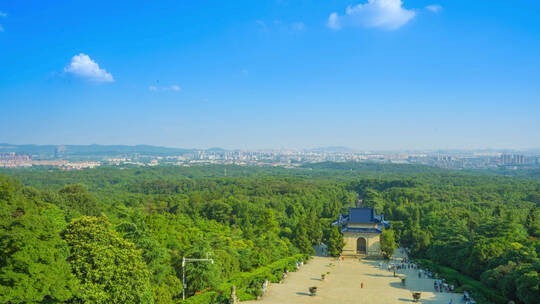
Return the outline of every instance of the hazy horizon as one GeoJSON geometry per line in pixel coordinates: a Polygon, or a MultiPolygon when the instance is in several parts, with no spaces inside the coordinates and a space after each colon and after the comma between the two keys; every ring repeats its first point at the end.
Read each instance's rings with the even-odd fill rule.
{"type": "Polygon", "coordinates": [[[256,151],[260,150],[275,151],[283,150],[300,151],[310,151],[323,150],[337,152],[343,151],[346,152],[386,152],[391,153],[395,152],[399,153],[418,152],[500,152],[511,151],[520,152],[540,152],[540,147],[520,148],[490,148],[492,147],[464,149],[456,148],[436,148],[414,149],[386,149],[364,148],[355,148],[351,146],[325,146],[303,147],[281,147],[259,148],[248,148],[244,149],[233,147],[227,148],[218,146],[198,147],[174,146],[151,145],[143,143],[139,144],[101,144],[97,143],[83,144],[55,144],[51,143],[47,144],[21,143],[23,144],[0,142],[0,152],[2,152],[2,145],[15,146],[97,146],[102,146],[106,147],[111,146],[124,146],[129,147],[144,146],[160,148],[194,150],[204,150],[221,149],[229,151],[256,151]]]}
{"type": "Polygon", "coordinates": [[[390,0],[385,7],[380,0],[311,2],[305,1],[269,0],[201,3],[170,1],[156,3],[95,1],[91,3],[61,3],[4,1],[0,7],[0,106],[4,115],[0,121],[0,142],[12,144],[58,144],[149,145],[180,148],[269,149],[309,149],[331,146],[344,146],[359,150],[421,150],[538,149],[540,141],[540,3],[523,0],[489,4],[467,1],[390,0]]]}

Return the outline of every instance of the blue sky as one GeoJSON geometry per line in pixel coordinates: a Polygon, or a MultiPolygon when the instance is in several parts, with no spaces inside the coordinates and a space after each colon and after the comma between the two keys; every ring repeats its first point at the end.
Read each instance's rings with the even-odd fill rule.
{"type": "Polygon", "coordinates": [[[501,148],[535,148],[540,146],[540,1],[521,0],[507,1],[422,1],[418,0],[310,1],[44,1],[3,0],[0,4],[0,142],[47,144],[146,144],[192,148],[218,147],[247,149],[268,148],[307,148],[336,145],[362,149],[501,148]]]}

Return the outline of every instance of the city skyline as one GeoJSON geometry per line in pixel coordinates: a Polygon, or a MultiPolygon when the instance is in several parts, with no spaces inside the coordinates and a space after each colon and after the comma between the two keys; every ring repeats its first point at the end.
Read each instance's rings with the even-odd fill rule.
{"type": "Polygon", "coordinates": [[[79,170],[98,167],[102,165],[111,166],[135,166],[142,167],[165,166],[179,166],[222,165],[300,168],[307,165],[330,163],[342,163],[352,167],[373,164],[427,165],[433,167],[462,170],[494,170],[500,172],[522,170],[526,171],[540,168],[540,150],[520,151],[495,151],[491,150],[473,151],[357,151],[341,147],[331,147],[314,150],[265,150],[253,151],[227,150],[216,148],[208,150],[188,149],[182,149],[148,146],[37,146],[33,145],[19,146],[0,144],[0,168],[55,167],[64,170],[79,170]]]}
{"type": "Polygon", "coordinates": [[[144,144],[167,147],[204,149],[214,147],[245,150],[270,149],[310,149],[333,146],[375,151],[458,149],[462,150],[503,149],[519,150],[540,148],[540,41],[540,3],[522,0],[509,3],[473,3],[469,1],[379,0],[317,2],[276,0],[200,3],[165,1],[160,3],[95,1],[90,4],[4,1],[0,6],[0,102],[4,114],[0,124],[0,143],[72,145],[80,144],[127,145],[144,144]]]}

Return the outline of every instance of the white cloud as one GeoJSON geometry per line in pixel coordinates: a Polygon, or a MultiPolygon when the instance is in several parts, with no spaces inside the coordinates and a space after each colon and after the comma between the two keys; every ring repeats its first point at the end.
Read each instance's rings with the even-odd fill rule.
{"type": "Polygon", "coordinates": [[[340,24],[339,23],[339,17],[337,13],[335,12],[333,13],[331,13],[328,20],[328,24],[326,25],[332,29],[333,29],[337,30],[341,28],[340,24]]]}
{"type": "Polygon", "coordinates": [[[400,0],[368,0],[367,3],[347,7],[345,14],[341,15],[335,12],[329,15],[327,26],[335,30],[342,28],[344,26],[356,26],[382,28],[390,30],[394,30],[399,28],[406,24],[416,16],[416,11],[403,8],[403,2],[400,0]]]}
{"type": "Polygon", "coordinates": [[[150,86],[147,88],[151,91],[180,91],[181,89],[181,87],[177,85],[172,85],[170,86],[164,87],[150,86]]]}
{"type": "Polygon", "coordinates": [[[429,5],[425,7],[428,10],[434,13],[438,13],[442,11],[443,7],[441,5],[435,4],[431,4],[433,5],[429,5]]]}
{"type": "Polygon", "coordinates": [[[64,72],[71,73],[78,76],[88,79],[92,81],[101,82],[114,82],[113,76],[104,69],[101,69],[98,64],[94,61],[86,54],[81,53],[72,57],[71,61],[68,66],[64,68],[64,72]]]}

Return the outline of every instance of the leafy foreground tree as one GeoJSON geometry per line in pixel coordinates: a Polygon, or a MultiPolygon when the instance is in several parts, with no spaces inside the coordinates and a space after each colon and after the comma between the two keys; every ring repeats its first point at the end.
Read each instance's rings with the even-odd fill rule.
{"type": "Polygon", "coordinates": [[[83,303],[153,303],[152,291],[149,280],[150,274],[139,250],[130,242],[122,238],[118,233],[111,229],[110,224],[106,218],[87,217],[85,216],[70,223],[66,229],[64,237],[72,249],[72,253],[69,259],[75,274],[81,282],[81,292],[76,302],[83,303]]]}
{"type": "Polygon", "coordinates": [[[70,299],[77,289],[77,279],[72,275],[70,264],[66,261],[69,251],[66,242],[60,238],[56,225],[39,214],[37,204],[30,200],[18,189],[18,185],[13,181],[0,176],[0,303],[47,303],[62,302],[70,299]]]}

